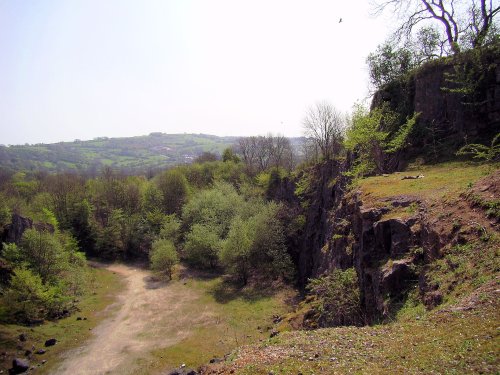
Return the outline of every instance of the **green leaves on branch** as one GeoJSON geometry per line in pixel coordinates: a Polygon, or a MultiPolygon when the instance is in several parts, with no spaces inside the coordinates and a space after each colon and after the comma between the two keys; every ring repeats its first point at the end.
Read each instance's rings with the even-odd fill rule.
{"type": "Polygon", "coordinates": [[[346,133],[345,148],[356,153],[356,160],[350,174],[357,177],[365,175],[376,169],[380,171],[384,171],[383,160],[385,154],[393,154],[405,148],[409,143],[410,136],[415,127],[418,117],[418,113],[407,119],[405,123],[401,124],[397,114],[384,106],[376,108],[369,112],[364,106],[358,105],[354,108],[351,120],[351,126],[346,133]]]}
{"type": "Polygon", "coordinates": [[[488,161],[492,161],[496,159],[500,156],[500,132],[493,139],[490,146],[479,144],[471,144],[463,146],[456,154],[459,155],[472,155],[472,158],[475,159],[488,161]]]}
{"type": "Polygon", "coordinates": [[[167,239],[159,239],[154,241],[152,245],[152,249],[150,253],[150,257],[151,269],[159,273],[163,273],[167,275],[170,280],[175,266],[179,261],[178,255],[174,245],[171,240],[167,239]]]}
{"type": "Polygon", "coordinates": [[[307,287],[310,292],[315,298],[312,304],[313,311],[315,312],[319,325],[323,327],[345,325],[354,325],[363,323],[358,280],[356,272],[352,267],[346,270],[335,269],[328,275],[315,279],[311,279],[307,287]]]}

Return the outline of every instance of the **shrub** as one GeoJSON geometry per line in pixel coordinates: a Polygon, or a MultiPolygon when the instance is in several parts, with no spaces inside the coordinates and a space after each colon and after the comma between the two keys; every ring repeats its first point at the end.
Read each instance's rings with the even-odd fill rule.
{"type": "Polygon", "coordinates": [[[311,279],[307,287],[311,294],[315,295],[315,299],[312,307],[318,318],[319,325],[324,327],[328,326],[351,325],[355,325],[363,323],[362,315],[360,305],[360,294],[357,275],[354,269],[351,268],[344,271],[337,269],[328,275],[315,279],[311,279]]]}
{"type": "Polygon", "coordinates": [[[251,254],[252,240],[249,231],[248,223],[243,221],[240,217],[236,217],[233,221],[227,238],[224,242],[220,255],[221,261],[230,273],[239,277],[243,284],[247,283],[251,265],[251,254]]]}
{"type": "Polygon", "coordinates": [[[150,259],[151,269],[159,273],[165,273],[172,280],[172,273],[175,266],[179,261],[177,253],[174,245],[171,240],[167,239],[160,239],[153,242],[151,251],[150,255],[150,259]]]}
{"type": "Polygon", "coordinates": [[[163,239],[171,240],[175,244],[177,244],[179,240],[180,230],[181,224],[175,215],[167,215],[164,219],[160,230],[159,237],[163,239]]]}
{"type": "Polygon", "coordinates": [[[472,158],[482,160],[488,161],[492,161],[496,159],[500,156],[500,132],[492,139],[490,147],[482,144],[469,144],[464,146],[458,150],[457,155],[472,155],[472,158]]]}
{"type": "Polygon", "coordinates": [[[219,253],[221,246],[221,241],[216,230],[211,226],[200,224],[194,224],[191,229],[191,230],[186,236],[185,246],[184,247],[186,259],[193,265],[203,268],[215,268],[218,264],[219,253]]]}
{"type": "Polygon", "coordinates": [[[17,321],[30,322],[48,317],[54,316],[65,308],[69,299],[62,294],[59,286],[55,285],[51,286],[44,284],[40,276],[28,269],[24,268],[16,268],[10,282],[9,287],[5,293],[4,298],[9,314],[14,317],[17,321]]]}
{"type": "Polygon", "coordinates": [[[233,186],[227,183],[216,183],[212,189],[204,190],[195,195],[183,208],[182,218],[185,226],[189,227],[195,224],[199,224],[211,227],[221,239],[227,236],[232,218],[236,215],[244,203],[243,199],[237,192],[233,186]]]}
{"type": "Polygon", "coordinates": [[[183,205],[184,205],[187,199],[188,191],[188,181],[182,172],[176,169],[172,169],[167,171],[158,177],[158,186],[162,194],[163,199],[162,202],[164,212],[168,214],[180,213],[183,205]]]}

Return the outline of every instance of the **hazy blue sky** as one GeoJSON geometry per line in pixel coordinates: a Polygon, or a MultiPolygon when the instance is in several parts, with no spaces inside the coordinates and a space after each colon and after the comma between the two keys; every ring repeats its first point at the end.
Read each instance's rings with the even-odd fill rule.
{"type": "Polygon", "coordinates": [[[302,135],[301,119],[307,107],[320,100],[328,100],[342,110],[349,110],[354,102],[367,97],[367,80],[366,57],[387,35],[386,19],[369,17],[368,0],[345,1],[335,0],[135,0],[0,0],[0,144],[52,142],[108,136],[144,135],[154,131],[170,133],[204,133],[220,135],[250,135],[271,132],[293,136],[302,135]]]}

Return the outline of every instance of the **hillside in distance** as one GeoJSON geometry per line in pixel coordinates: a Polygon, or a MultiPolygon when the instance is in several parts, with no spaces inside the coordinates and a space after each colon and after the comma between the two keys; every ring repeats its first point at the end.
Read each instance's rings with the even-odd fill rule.
{"type": "Polygon", "coordinates": [[[86,141],[62,142],[51,144],[18,145],[0,146],[0,167],[8,170],[17,171],[76,172],[94,173],[99,172],[101,168],[108,166],[129,174],[148,172],[180,164],[192,162],[194,158],[205,152],[209,152],[220,155],[225,148],[233,146],[237,141],[238,137],[223,137],[201,134],[174,134],[152,133],[144,136],[112,138],[102,137],[86,141]]]}

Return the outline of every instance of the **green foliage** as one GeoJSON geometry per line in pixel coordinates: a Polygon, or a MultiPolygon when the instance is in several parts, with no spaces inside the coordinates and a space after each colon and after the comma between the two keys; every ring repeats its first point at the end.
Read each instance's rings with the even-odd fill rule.
{"type": "Polygon", "coordinates": [[[168,239],[159,239],[154,241],[152,245],[152,249],[150,253],[150,259],[151,269],[159,273],[163,273],[167,275],[169,279],[172,279],[172,273],[176,264],[179,262],[179,259],[174,245],[172,241],[168,239]]]}
{"type": "Polygon", "coordinates": [[[232,218],[236,215],[243,205],[243,198],[237,192],[233,186],[227,183],[217,182],[213,188],[201,191],[192,197],[188,203],[183,208],[182,215],[182,219],[185,226],[190,227],[195,224],[200,224],[209,227],[221,238],[225,238],[228,232],[232,218]]]}
{"type": "Polygon", "coordinates": [[[106,259],[113,259],[124,256],[125,250],[125,217],[121,208],[112,210],[105,226],[97,228],[96,251],[98,255],[106,259]]]}
{"type": "Polygon", "coordinates": [[[43,282],[51,282],[55,281],[63,270],[67,269],[68,265],[68,253],[56,236],[44,231],[40,232],[34,229],[27,229],[24,233],[19,246],[22,257],[22,263],[35,272],[40,276],[43,282]]]}
{"type": "Polygon", "coordinates": [[[2,254],[3,258],[8,262],[12,264],[16,264],[21,265],[23,262],[24,257],[19,248],[15,243],[3,243],[2,246],[3,249],[2,254]]]}
{"type": "Polygon", "coordinates": [[[6,199],[7,198],[2,195],[0,195],[0,227],[3,227],[10,222],[10,219],[12,214],[10,209],[6,203],[6,199]]]}
{"type": "Polygon", "coordinates": [[[347,130],[345,144],[346,149],[356,152],[357,156],[353,168],[347,173],[354,177],[364,176],[376,169],[383,172],[385,168],[383,161],[385,154],[391,154],[399,151],[408,145],[410,137],[415,127],[418,116],[418,114],[414,114],[402,124],[399,123],[398,115],[386,106],[376,108],[369,112],[366,108],[360,105],[356,105],[352,114],[351,127],[347,130]]]}
{"type": "Polygon", "coordinates": [[[177,244],[179,240],[180,230],[181,224],[178,218],[174,215],[167,215],[164,219],[160,230],[159,237],[162,239],[170,240],[175,244],[177,244]]]}
{"type": "Polygon", "coordinates": [[[222,161],[224,162],[228,162],[230,161],[236,163],[240,162],[240,159],[237,154],[235,154],[232,148],[226,148],[223,153],[222,156],[222,161]]]}
{"type": "Polygon", "coordinates": [[[227,238],[224,242],[220,255],[221,261],[228,271],[233,274],[238,276],[245,285],[247,282],[251,266],[251,253],[252,243],[249,225],[249,223],[243,221],[240,217],[236,217],[233,221],[227,238]]]}
{"type": "Polygon", "coordinates": [[[472,158],[487,161],[492,161],[498,158],[500,154],[500,133],[498,133],[491,142],[490,146],[486,146],[481,144],[469,144],[464,146],[457,151],[456,155],[472,155],[472,158]]]}
{"type": "Polygon", "coordinates": [[[152,212],[161,208],[162,204],[162,193],[158,187],[155,184],[149,183],[148,184],[144,192],[144,209],[149,212],[152,212]]]}
{"type": "Polygon", "coordinates": [[[471,106],[484,106],[489,100],[489,90],[491,82],[495,82],[495,77],[497,66],[497,57],[500,51],[500,44],[494,43],[490,46],[471,49],[455,56],[452,61],[453,67],[453,72],[445,73],[445,84],[441,89],[445,92],[457,94],[461,97],[462,103],[471,106]]]}
{"type": "Polygon", "coordinates": [[[159,176],[158,177],[158,186],[163,196],[162,206],[165,213],[169,214],[180,213],[185,202],[186,202],[188,194],[188,183],[186,178],[182,172],[176,169],[172,169],[167,171],[159,176]]]}
{"type": "Polygon", "coordinates": [[[413,52],[407,48],[394,46],[391,42],[385,42],[377,47],[376,51],[368,55],[367,61],[369,72],[370,80],[374,87],[378,89],[392,81],[396,80],[409,73],[414,68],[417,66],[413,52]]]}
{"type": "Polygon", "coordinates": [[[408,145],[409,139],[411,134],[415,127],[417,119],[418,119],[419,113],[415,113],[412,117],[408,118],[406,122],[400,126],[397,130],[385,144],[384,151],[388,153],[393,153],[398,151],[402,149],[408,145]]]}
{"type": "Polygon", "coordinates": [[[307,287],[311,294],[315,296],[312,307],[317,316],[318,322],[321,326],[357,325],[363,323],[360,301],[360,293],[356,271],[352,268],[343,271],[339,269],[337,269],[327,275],[310,281],[307,287]]]}
{"type": "Polygon", "coordinates": [[[250,219],[252,230],[252,255],[254,268],[265,274],[275,277],[282,277],[287,280],[292,280],[294,273],[292,262],[285,245],[285,238],[283,222],[278,218],[280,206],[273,201],[262,206],[256,215],[250,219]]]}
{"type": "Polygon", "coordinates": [[[43,318],[46,314],[44,310],[48,303],[49,295],[47,287],[43,283],[41,277],[37,274],[26,268],[18,268],[14,270],[14,274],[10,282],[9,288],[3,297],[8,309],[10,315],[15,316],[18,321],[31,321],[37,319],[43,318]]]}
{"type": "Polygon", "coordinates": [[[283,223],[278,217],[280,206],[272,202],[266,203],[255,201],[251,205],[254,210],[246,213],[246,217],[237,216],[232,222],[228,236],[224,243],[221,253],[221,261],[228,271],[238,277],[245,284],[251,272],[274,278],[281,277],[289,281],[294,277],[293,265],[286,249],[283,223]]]}
{"type": "Polygon", "coordinates": [[[196,266],[202,268],[209,268],[214,269],[218,264],[219,253],[222,245],[221,240],[218,234],[218,230],[209,225],[201,224],[195,224],[191,226],[191,231],[186,235],[186,239],[184,247],[185,254],[187,261],[196,266]]]}
{"type": "Polygon", "coordinates": [[[55,229],[57,230],[59,228],[59,224],[57,219],[55,215],[52,211],[47,208],[43,208],[42,210],[43,216],[43,222],[45,222],[49,224],[55,229]]]}

